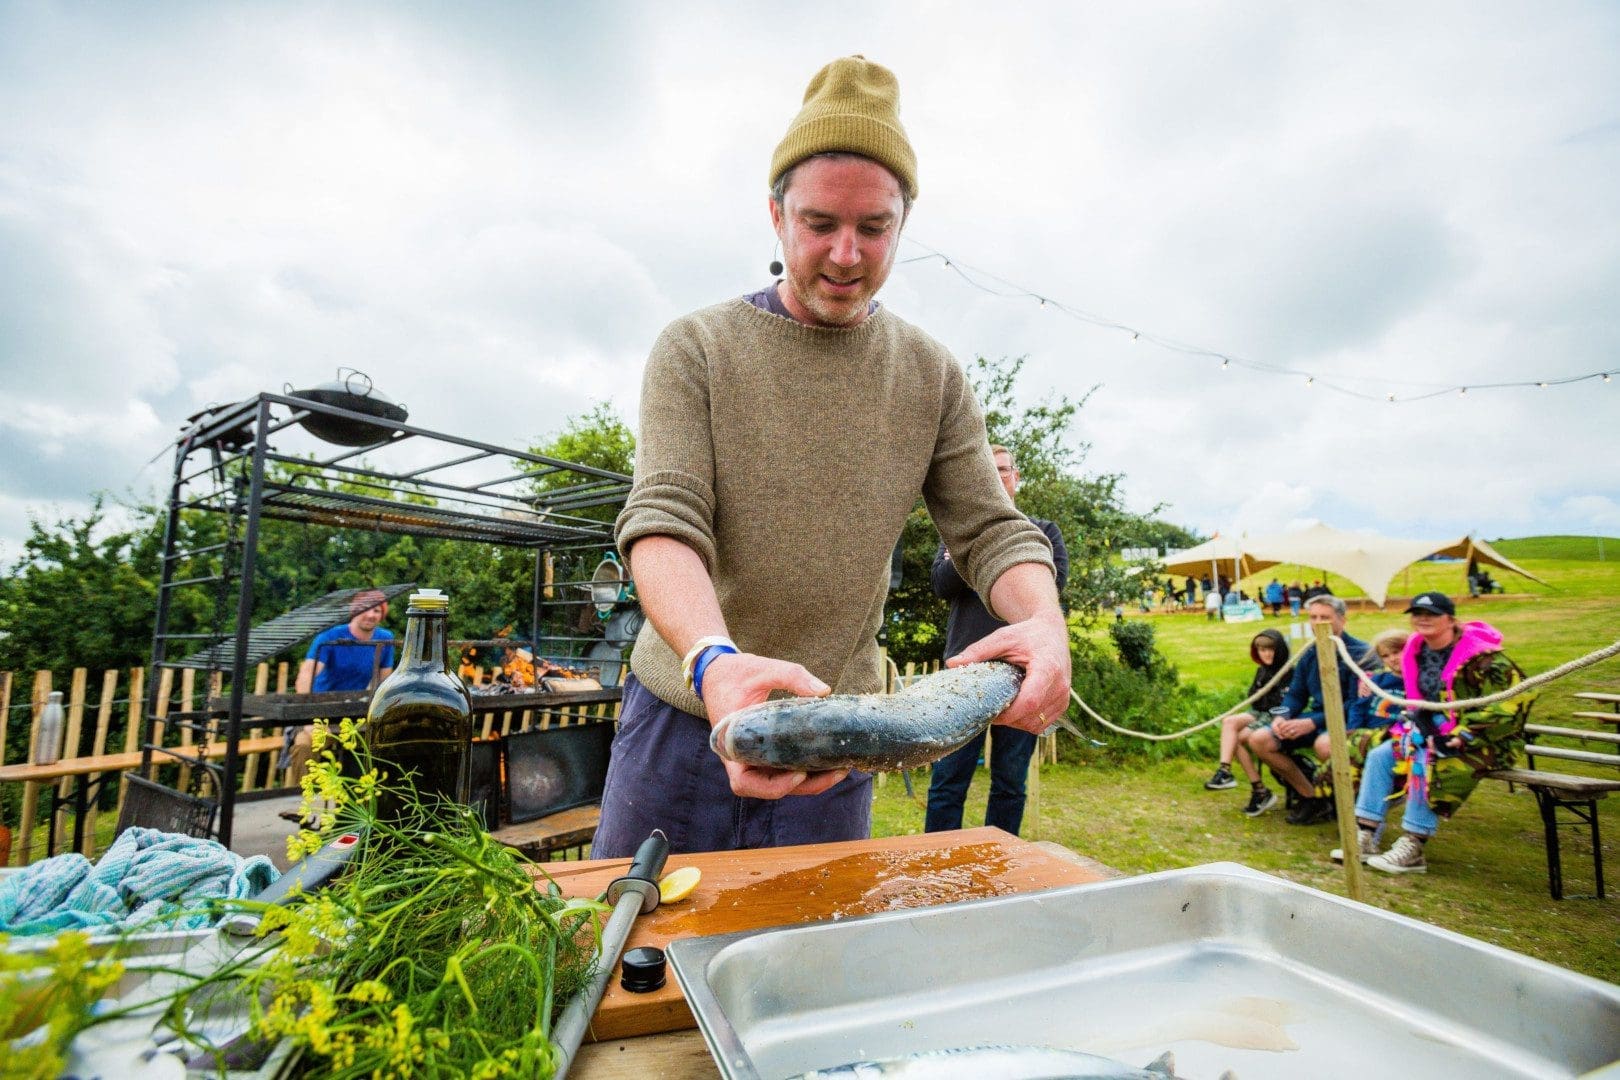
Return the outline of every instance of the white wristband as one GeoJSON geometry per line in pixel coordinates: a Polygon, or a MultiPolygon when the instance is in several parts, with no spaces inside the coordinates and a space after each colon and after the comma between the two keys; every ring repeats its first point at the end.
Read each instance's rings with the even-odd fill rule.
{"type": "Polygon", "coordinates": [[[682,662],[682,675],[685,686],[689,689],[693,688],[694,665],[704,650],[711,646],[720,645],[739,651],[737,646],[729,637],[722,635],[712,635],[698,639],[686,654],[682,662]]]}

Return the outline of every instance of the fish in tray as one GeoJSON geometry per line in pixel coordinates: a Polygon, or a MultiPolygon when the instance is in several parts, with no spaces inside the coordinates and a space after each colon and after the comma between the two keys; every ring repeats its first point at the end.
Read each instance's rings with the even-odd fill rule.
{"type": "MultiPolygon", "coordinates": [[[[1167,1052],[1140,1069],[1108,1058],[1084,1052],[1047,1047],[1023,1046],[979,1046],[956,1049],[925,1051],[898,1058],[861,1062],[805,1073],[793,1080],[900,1080],[907,1077],[917,1080],[1176,1080],[1173,1055],[1167,1052]]],[[[1222,1080],[1236,1080],[1230,1072],[1223,1074],[1222,1080]]]]}
{"type": "Polygon", "coordinates": [[[981,733],[1016,698],[1024,672],[1007,662],[991,661],[944,670],[920,680],[896,694],[841,695],[771,700],[735,712],[711,730],[711,747],[723,757],[748,765],[807,770],[854,769],[881,771],[911,768],[934,762],[981,733]]]}

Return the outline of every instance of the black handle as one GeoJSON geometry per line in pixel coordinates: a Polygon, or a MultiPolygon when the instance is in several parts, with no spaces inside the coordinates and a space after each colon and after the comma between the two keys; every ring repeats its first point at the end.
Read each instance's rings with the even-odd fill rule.
{"type": "Polygon", "coordinates": [[[653,834],[638,847],[630,867],[625,876],[647,881],[656,885],[661,877],[669,851],[669,841],[662,831],[655,830],[653,834]]]}
{"type": "Polygon", "coordinates": [[[640,898],[642,915],[656,909],[660,901],[658,881],[662,873],[669,850],[669,838],[660,830],[654,830],[653,834],[639,846],[627,872],[610,883],[604,895],[610,905],[616,906],[626,893],[632,893],[640,898]]]}

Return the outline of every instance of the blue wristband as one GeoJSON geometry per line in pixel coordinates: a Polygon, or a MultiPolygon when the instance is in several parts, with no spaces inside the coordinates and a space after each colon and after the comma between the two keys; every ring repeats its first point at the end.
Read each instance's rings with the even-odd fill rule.
{"type": "Polygon", "coordinates": [[[693,690],[697,697],[702,701],[702,680],[707,667],[716,656],[737,653],[737,649],[724,645],[709,645],[699,656],[693,667],[693,690]]]}

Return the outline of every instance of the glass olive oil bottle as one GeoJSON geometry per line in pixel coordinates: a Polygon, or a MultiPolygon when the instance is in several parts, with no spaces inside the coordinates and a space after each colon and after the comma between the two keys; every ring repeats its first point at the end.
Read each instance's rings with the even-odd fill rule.
{"type": "MultiPolygon", "coordinates": [[[[377,766],[386,774],[385,785],[410,784],[424,803],[439,798],[465,805],[470,797],[470,743],[473,727],[470,697],[464,683],[449,666],[447,652],[448,597],[437,589],[423,589],[410,595],[400,664],[375,691],[366,722],[365,737],[377,766]]],[[[380,819],[398,818],[402,808],[399,799],[385,792],[380,795],[377,810],[380,819]]]]}

